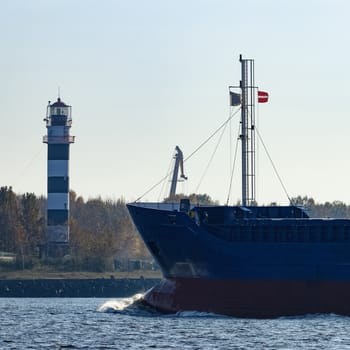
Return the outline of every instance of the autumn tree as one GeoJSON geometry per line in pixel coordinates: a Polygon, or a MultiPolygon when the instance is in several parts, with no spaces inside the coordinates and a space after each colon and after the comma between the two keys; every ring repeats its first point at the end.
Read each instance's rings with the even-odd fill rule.
{"type": "Polygon", "coordinates": [[[21,225],[19,205],[17,198],[11,187],[4,186],[0,188],[0,250],[11,252],[18,252],[18,243],[24,240],[23,226],[21,225]]]}
{"type": "Polygon", "coordinates": [[[71,198],[70,244],[73,257],[77,265],[84,269],[93,270],[110,269],[115,258],[125,259],[131,257],[149,256],[148,252],[139,236],[137,234],[127,211],[126,205],[123,199],[114,200],[103,200],[99,198],[90,199],[86,202],[81,198],[72,193],[71,198]]]}
{"type": "Polygon", "coordinates": [[[37,197],[32,193],[27,193],[22,195],[20,200],[21,208],[21,222],[25,232],[26,238],[26,253],[29,255],[38,255],[38,249],[39,245],[43,243],[45,238],[44,235],[44,219],[42,213],[40,209],[40,204],[37,197]]]}

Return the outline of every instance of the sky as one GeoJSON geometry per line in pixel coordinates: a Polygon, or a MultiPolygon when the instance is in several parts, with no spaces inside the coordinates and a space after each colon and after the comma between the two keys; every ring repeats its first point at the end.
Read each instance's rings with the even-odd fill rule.
{"type": "MultiPolygon", "coordinates": [[[[56,101],[60,89],[61,100],[72,106],[72,135],[76,136],[76,142],[70,146],[70,188],[85,199],[97,197],[135,201],[166,175],[172,160],[175,146],[179,145],[186,158],[229,117],[228,85],[238,85],[240,78],[239,54],[255,60],[255,84],[270,95],[269,103],[259,105],[257,114],[259,131],[289,196],[307,195],[319,202],[339,200],[350,204],[349,113],[350,89],[349,0],[244,0],[28,0],[0,0],[0,94],[1,186],[11,186],[16,193],[33,192],[38,195],[46,195],[47,177],[47,145],[41,142],[46,130],[44,120],[48,101],[56,101]]],[[[224,204],[228,197],[232,159],[239,120],[237,115],[219,145],[217,136],[184,164],[188,181],[178,184],[178,193],[205,193],[224,204]],[[215,156],[206,169],[216,147],[215,156]]],[[[287,204],[288,200],[262,147],[258,145],[257,199],[260,204],[276,203],[287,204]]],[[[168,181],[141,198],[150,201],[165,198],[169,185],[168,181]]],[[[240,198],[240,168],[235,169],[230,201],[235,202],[240,198]]]]}

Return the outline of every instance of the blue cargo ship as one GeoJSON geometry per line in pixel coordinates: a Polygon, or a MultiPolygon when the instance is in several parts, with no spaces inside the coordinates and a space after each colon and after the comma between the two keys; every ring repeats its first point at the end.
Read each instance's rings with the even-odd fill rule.
{"type": "MultiPolygon", "coordinates": [[[[206,206],[192,205],[186,198],[177,203],[129,203],[128,209],[135,224],[146,245],[161,268],[164,278],[160,284],[145,293],[144,302],[160,311],[170,313],[187,310],[215,313],[239,317],[265,318],[320,313],[333,313],[350,316],[350,219],[320,219],[310,218],[304,208],[292,204],[288,206],[257,206],[255,199],[255,102],[267,102],[267,94],[259,92],[254,84],[254,60],[240,58],[242,78],[238,87],[240,94],[231,92],[231,105],[239,105],[241,114],[242,170],[242,206],[206,206]]],[[[179,150],[178,155],[182,161],[182,154],[179,150]]]]}

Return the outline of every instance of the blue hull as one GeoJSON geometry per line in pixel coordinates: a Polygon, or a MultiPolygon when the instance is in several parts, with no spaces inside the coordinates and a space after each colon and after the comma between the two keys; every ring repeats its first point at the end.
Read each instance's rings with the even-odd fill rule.
{"type": "Polygon", "coordinates": [[[161,267],[165,281],[144,297],[150,305],[164,311],[173,312],[186,309],[215,312],[244,317],[268,317],[320,312],[331,312],[350,315],[350,308],[346,300],[350,295],[350,220],[336,219],[311,219],[298,207],[256,207],[247,209],[239,207],[195,207],[190,211],[180,211],[176,208],[151,208],[138,204],[129,204],[128,208],[138,230],[153,256],[161,267]],[[199,292],[203,295],[200,306],[196,301],[199,292]],[[220,300],[210,297],[216,293],[220,300]]]}

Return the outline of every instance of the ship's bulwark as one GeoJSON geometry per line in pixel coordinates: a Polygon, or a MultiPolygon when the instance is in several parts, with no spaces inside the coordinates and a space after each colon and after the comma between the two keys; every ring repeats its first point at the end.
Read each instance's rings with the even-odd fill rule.
{"type": "Polygon", "coordinates": [[[145,294],[145,303],[165,312],[173,312],[191,310],[243,317],[261,318],[321,313],[331,313],[350,315],[350,220],[335,220],[309,219],[300,209],[293,207],[257,207],[253,208],[229,207],[195,207],[189,212],[182,212],[175,208],[148,208],[141,205],[128,205],[130,213],[143,239],[162,269],[165,280],[145,294]]]}
{"type": "Polygon", "coordinates": [[[146,293],[143,301],[161,312],[170,313],[186,310],[192,310],[246,318],[274,318],[284,316],[294,316],[310,314],[331,313],[342,315],[350,315],[350,282],[340,281],[278,281],[268,280],[264,281],[254,280],[249,281],[231,280],[213,280],[184,278],[170,280],[166,279],[146,293]]]}

